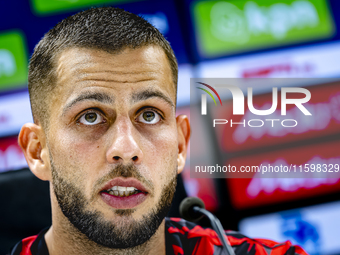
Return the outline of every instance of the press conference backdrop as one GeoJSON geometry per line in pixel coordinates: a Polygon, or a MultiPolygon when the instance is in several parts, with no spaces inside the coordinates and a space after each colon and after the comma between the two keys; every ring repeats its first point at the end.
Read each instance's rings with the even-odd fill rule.
{"type": "MultiPolygon", "coordinates": [[[[254,133],[251,128],[240,132],[235,128],[226,130],[222,140],[217,138],[200,123],[190,123],[202,133],[202,147],[209,145],[205,149],[191,148],[190,157],[204,157],[208,162],[211,156],[226,164],[256,165],[258,158],[289,164],[298,156],[301,164],[311,162],[340,164],[340,83],[337,79],[340,75],[340,2],[336,0],[216,0],[209,1],[189,0],[141,0],[137,1],[87,0],[18,0],[0,2],[0,172],[13,171],[27,166],[17,142],[17,136],[23,124],[32,120],[27,89],[27,71],[28,59],[40,38],[61,19],[92,6],[116,6],[143,16],[159,29],[171,43],[179,63],[178,112],[190,115],[190,78],[334,78],[332,82],[306,84],[313,95],[309,103],[314,109],[314,122],[301,122],[303,126],[297,134],[263,129],[261,133],[254,133]],[[218,148],[218,153],[208,154],[214,149],[218,148]]],[[[226,229],[239,229],[250,236],[280,240],[290,239],[293,243],[302,245],[312,254],[340,254],[340,243],[337,238],[340,234],[340,221],[338,217],[340,209],[340,179],[279,179],[254,178],[246,179],[212,179],[190,178],[189,159],[183,174],[187,194],[202,198],[208,209],[217,214],[226,229]]],[[[265,90],[253,97],[261,106],[271,102],[271,93],[265,90]]],[[[223,111],[230,111],[232,102],[225,98],[223,111]]]]}

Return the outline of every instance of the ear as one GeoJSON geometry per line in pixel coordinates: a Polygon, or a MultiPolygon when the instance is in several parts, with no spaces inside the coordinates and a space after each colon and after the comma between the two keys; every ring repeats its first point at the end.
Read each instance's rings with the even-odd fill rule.
{"type": "Polygon", "coordinates": [[[187,150],[190,137],[190,126],[188,118],[186,115],[178,115],[176,119],[178,135],[178,155],[177,159],[178,167],[178,174],[182,172],[184,168],[185,163],[187,154],[187,150]]]}
{"type": "Polygon", "coordinates": [[[18,138],[18,142],[23,152],[29,167],[33,174],[38,178],[45,181],[47,180],[51,180],[51,176],[50,172],[48,151],[46,143],[45,134],[40,126],[32,123],[27,123],[22,127],[18,138]]]}

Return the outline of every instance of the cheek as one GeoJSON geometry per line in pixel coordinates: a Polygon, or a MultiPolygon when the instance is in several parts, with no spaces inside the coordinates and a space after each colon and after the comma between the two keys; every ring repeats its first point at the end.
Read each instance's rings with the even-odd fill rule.
{"type": "Polygon", "coordinates": [[[92,148],[87,143],[83,142],[74,142],[64,143],[60,142],[55,148],[53,154],[53,159],[60,176],[65,180],[82,191],[82,194],[89,199],[92,193],[94,184],[97,178],[96,173],[94,170],[100,168],[96,165],[99,160],[96,160],[97,154],[94,153],[92,148]]]}
{"type": "Polygon", "coordinates": [[[147,138],[142,142],[143,146],[143,161],[147,166],[150,175],[155,181],[155,185],[167,183],[169,181],[169,177],[173,177],[176,172],[177,158],[178,146],[177,137],[177,133],[173,133],[173,129],[169,129],[159,133],[151,138],[147,138]]]}
{"type": "Polygon", "coordinates": [[[88,158],[89,155],[93,155],[98,149],[96,145],[99,141],[98,139],[94,140],[95,139],[89,139],[84,133],[86,132],[76,132],[65,129],[60,132],[55,138],[55,143],[59,145],[60,149],[60,153],[65,156],[69,155],[69,157],[74,159],[74,160],[78,159],[80,160],[88,158]]]}
{"type": "Polygon", "coordinates": [[[101,147],[95,143],[87,141],[85,141],[65,132],[61,132],[60,134],[55,136],[54,142],[50,146],[54,162],[59,168],[65,176],[75,178],[83,178],[85,175],[87,179],[91,178],[90,172],[95,166],[99,160],[101,155],[100,151],[101,147]]]}

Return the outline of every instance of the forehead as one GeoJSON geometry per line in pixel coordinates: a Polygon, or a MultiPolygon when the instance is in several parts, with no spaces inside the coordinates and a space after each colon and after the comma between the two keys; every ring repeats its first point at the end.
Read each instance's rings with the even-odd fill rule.
{"type": "Polygon", "coordinates": [[[81,48],[71,48],[63,51],[60,55],[56,64],[56,87],[54,93],[54,98],[52,101],[52,110],[59,106],[66,104],[71,98],[83,93],[87,93],[91,90],[106,90],[119,96],[126,97],[140,90],[158,91],[169,97],[175,105],[176,99],[176,90],[173,82],[171,70],[169,62],[162,48],[153,45],[135,49],[127,48],[120,52],[113,54],[102,50],[81,48]]]}

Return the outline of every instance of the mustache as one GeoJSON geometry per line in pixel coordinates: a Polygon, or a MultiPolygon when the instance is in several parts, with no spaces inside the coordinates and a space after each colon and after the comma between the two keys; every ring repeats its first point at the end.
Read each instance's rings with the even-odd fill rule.
{"type": "Polygon", "coordinates": [[[118,163],[115,167],[111,169],[109,173],[102,177],[97,181],[96,182],[94,186],[95,190],[100,190],[103,185],[104,185],[111,180],[118,177],[130,178],[134,178],[141,182],[144,185],[150,190],[152,191],[154,190],[154,186],[152,182],[148,180],[142,175],[137,167],[132,163],[130,163],[125,165],[122,163],[118,163]]]}

